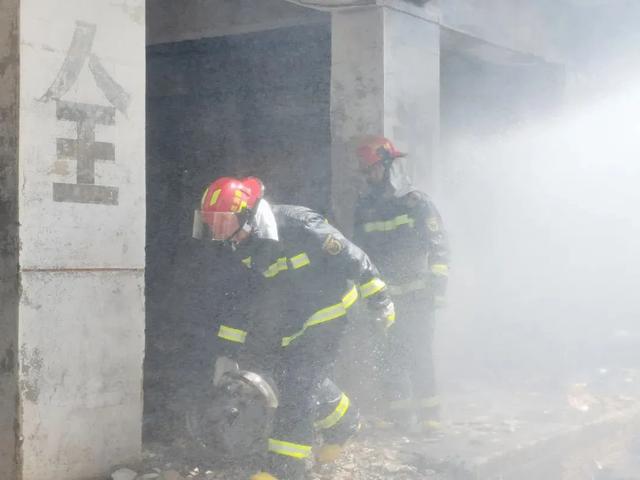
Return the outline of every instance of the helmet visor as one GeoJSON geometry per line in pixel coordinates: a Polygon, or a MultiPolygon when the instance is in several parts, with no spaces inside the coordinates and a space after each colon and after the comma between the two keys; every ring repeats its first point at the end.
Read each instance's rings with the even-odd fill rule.
{"type": "Polygon", "coordinates": [[[401,158],[396,158],[393,162],[389,170],[389,180],[394,192],[394,196],[398,197],[402,197],[414,189],[413,188],[408,172],[407,166],[405,160],[401,158]]]}
{"type": "Polygon", "coordinates": [[[218,241],[230,240],[232,236],[238,232],[241,226],[238,217],[235,213],[227,212],[204,212],[200,210],[195,212],[194,221],[194,229],[193,234],[194,238],[207,239],[218,241]]]}

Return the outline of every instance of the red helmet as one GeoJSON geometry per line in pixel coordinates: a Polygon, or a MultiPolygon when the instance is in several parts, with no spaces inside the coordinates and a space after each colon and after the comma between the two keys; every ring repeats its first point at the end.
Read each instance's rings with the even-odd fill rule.
{"type": "Polygon", "coordinates": [[[392,160],[396,158],[407,156],[406,154],[398,151],[390,140],[381,136],[371,136],[365,138],[359,145],[357,149],[357,153],[359,160],[361,170],[366,170],[378,163],[392,160]]]}
{"type": "Polygon", "coordinates": [[[208,226],[213,240],[229,240],[249,221],[255,212],[259,200],[263,197],[264,187],[261,181],[255,177],[248,177],[241,179],[229,177],[221,177],[213,182],[205,191],[202,197],[200,211],[201,221],[208,226]]]}

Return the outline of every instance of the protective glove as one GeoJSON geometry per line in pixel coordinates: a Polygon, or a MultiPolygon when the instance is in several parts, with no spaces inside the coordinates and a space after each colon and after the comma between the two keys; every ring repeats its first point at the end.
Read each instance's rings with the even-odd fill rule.
{"type": "Polygon", "coordinates": [[[382,301],[373,302],[369,303],[369,307],[373,314],[375,324],[380,331],[385,333],[394,324],[396,317],[395,310],[395,306],[390,298],[386,298],[382,301]]]}
{"type": "Polygon", "coordinates": [[[435,308],[441,308],[446,306],[446,293],[448,281],[448,275],[435,271],[437,272],[432,271],[430,275],[430,283],[431,289],[433,296],[433,303],[435,308]]]}

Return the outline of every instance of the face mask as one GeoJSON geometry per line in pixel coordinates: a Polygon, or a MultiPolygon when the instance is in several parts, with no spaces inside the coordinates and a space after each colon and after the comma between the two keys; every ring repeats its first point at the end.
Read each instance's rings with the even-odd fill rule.
{"type": "Polygon", "coordinates": [[[261,239],[268,239],[276,241],[279,240],[277,224],[272,210],[269,204],[265,199],[260,199],[257,210],[255,215],[251,222],[245,226],[249,228],[253,235],[261,239]]]}
{"type": "Polygon", "coordinates": [[[405,160],[402,158],[395,158],[387,171],[388,181],[393,190],[393,195],[397,198],[402,197],[414,190],[414,188],[407,172],[405,160]]]}

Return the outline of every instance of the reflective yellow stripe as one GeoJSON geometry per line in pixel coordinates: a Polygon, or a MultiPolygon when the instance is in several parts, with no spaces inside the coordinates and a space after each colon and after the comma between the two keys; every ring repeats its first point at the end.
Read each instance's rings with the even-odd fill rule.
{"type": "Polygon", "coordinates": [[[342,393],[340,400],[336,408],[330,415],[323,419],[319,421],[315,422],[314,426],[319,429],[328,429],[336,425],[344,416],[348,410],[350,405],[350,400],[346,394],[342,393]]]}
{"type": "Polygon", "coordinates": [[[302,329],[293,335],[282,338],[282,346],[286,347],[294,340],[302,335],[307,328],[324,323],[328,322],[346,315],[348,309],[354,304],[358,297],[358,289],[354,286],[345,295],[340,303],[333,305],[317,311],[306,321],[302,329]]]}
{"type": "Polygon", "coordinates": [[[252,264],[252,257],[247,257],[241,260],[243,264],[244,264],[249,268],[251,268],[252,264]]]}
{"type": "MultiPolygon", "coordinates": [[[[270,265],[263,275],[268,278],[272,278],[279,274],[282,270],[283,271],[289,270],[286,257],[280,257],[277,261],[270,265]]],[[[297,269],[301,268],[310,264],[309,256],[304,252],[303,252],[289,259],[293,269],[297,269]]]]}
{"type": "Polygon", "coordinates": [[[359,289],[361,294],[363,298],[367,298],[371,296],[385,288],[386,286],[385,282],[379,278],[375,277],[364,285],[360,285],[359,289]]]}
{"type": "Polygon", "coordinates": [[[391,231],[396,229],[403,225],[407,225],[411,228],[414,228],[415,224],[415,220],[407,215],[408,214],[404,214],[387,221],[380,221],[365,223],[364,228],[365,232],[369,233],[374,232],[382,232],[391,231]]]}
{"type": "Polygon", "coordinates": [[[223,325],[221,325],[219,329],[218,336],[219,337],[232,342],[239,343],[245,343],[247,332],[239,329],[237,329],[223,325]]]}
{"type": "Polygon", "coordinates": [[[286,257],[280,257],[275,263],[271,264],[268,268],[263,274],[266,278],[272,278],[279,274],[282,271],[288,270],[287,259],[286,257]]]}
{"type": "Polygon", "coordinates": [[[388,290],[391,295],[401,295],[416,291],[425,289],[428,287],[428,283],[424,279],[421,279],[406,283],[400,285],[388,285],[388,290]]]}
{"type": "Polygon", "coordinates": [[[428,397],[418,401],[418,405],[421,407],[426,409],[439,407],[441,403],[440,398],[437,396],[431,396],[433,397],[428,397]]]}
{"type": "Polygon", "coordinates": [[[387,319],[386,327],[388,328],[392,326],[395,323],[396,319],[396,315],[395,310],[392,314],[388,315],[386,321],[387,319]]]}
{"type": "Polygon", "coordinates": [[[306,253],[303,252],[295,256],[290,258],[290,262],[291,262],[293,269],[297,269],[301,268],[310,264],[310,262],[309,258],[306,253]]]}
{"type": "Polygon", "coordinates": [[[444,264],[432,264],[430,268],[432,273],[436,275],[447,276],[448,276],[449,272],[449,268],[448,265],[444,264]]]}
{"type": "Polygon", "coordinates": [[[221,189],[217,189],[213,193],[209,203],[209,206],[214,206],[216,203],[218,199],[221,192],[221,189]]]}
{"type": "Polygon", "coordinates": [[[296,444],[294,443],[278,440],[270,438],[268,441],[268,449],[270,452],[285,456],[301,459],[307,458],[311,455],[312,447],[311,445],[296,444]]]}

